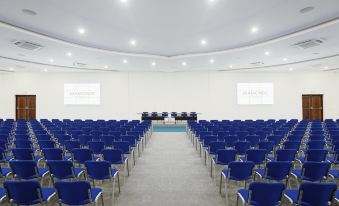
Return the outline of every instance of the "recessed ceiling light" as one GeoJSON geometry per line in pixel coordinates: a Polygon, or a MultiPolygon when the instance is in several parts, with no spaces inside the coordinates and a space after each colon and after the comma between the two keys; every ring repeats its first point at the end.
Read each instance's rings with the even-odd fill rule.
{"type": "Polygon", "coordinates": [[[209,61],[210,63],[214,63],[216,61],[214,59],[210,59],[209,61]]]}
{"type": "Polygon", "coordinates": [[[47,72],[48,72],[48,69],[46,68],[42,71],[47,72]]]}
{"type": "Polygon", "coordinates": [[[311,11],[315,9],[314,8],[313,6],[309,6],[307,7],[306,7],[300,10],[299,12],[303,14],[311,11]]]}
{"type": "Polygon", "coordinates": [[[289,68],[289,71],[293,71],[295,69],[293,68],[289,68]]]}
{"type": "Polygon", "coordinates": [[[287,61],[287,58],[283,58],[283,61],[287,61]]]}
{"type": "Polygon", "coordinates": [[[49,61],[52,63],[54,62],[54,59],[51,58],[49,61]]]}
{"type": "Polygon", "coordinates": [[[182,66],[186,66],[188,64],[186,62],[182,62],[181,64],[182,66]]]}
{"type": "Polygon", "coordinates": [[[254,33],[258,32],[259,28],[258,30],[258,27],[252,27],[251,30],[252,33],[254,33]]]}
{"type": "Polygon", "coordinates": [[[25,14],[32,16],[35,16],[37,13],[35,11],[28,9],[22,9],[21,11],[25,14]]]}
{"type": "Polygon", "coordinates": [[[130,40],[130,45],[135,46],[137,43],[135,40],[130,40]]]}
{"type": "Polygon", "coordinates": [[[151,64],[152,66],[156,66],[156,62],[152,62],[151,64]]]}
{"type": "Polygon", "coordinates": [[[14,71],[14,68],[12,67],[9,68],[10,71],[14,71]]]}
{"type": "Polygon", "coordinates": [[[200,43],[202,45],[206,45],[207,44],[207,40],[206,39],[202,39],[200,43]]]}
{"type": "Polygon", "coordinates": [[[85,34],[86,32],[84,28],[79,28],[78,30],[79,34],[85,34]]]}
{"type": "Polygon", "coordinates": [[[128,0],[120,0],[120,2],[125,3],[127,3],[128,0]]]}
{"type": "Polygon", "coordinates": [[[233,65],[231,64],[230,63],[229,68],[233,68],[233,65]]]}
{"type": "Polygon", "coordinates": [[[265,53],[266,56],[270,55],[270,53],[271,52],[267,51],[265,53]]]}
{"type": "Polygon", "coordinates": [[[123,59],[123,63],[125,64],[128,63],[127,59],[123,59]]]}
{"type": "Polygon", "coordinates": [[[106,65],[104,65],[104,68],[107,69],[109,67],[106,65]]]}
{"type": "Polygon", "coordinates": [[[328,69],[330,67],[326,66],[325,65],[324,69],[328,69]]]}
{"type": "Polygon", "coordinates": [[[71,52],[67,52],[66,55],[70,57],[72,56],[72,53],[71,52]]]}
{"type": "Polygon", "coordinates": [[[208,0],[208,2],[212,3],[216,2],[216,0],[208,0]]]}

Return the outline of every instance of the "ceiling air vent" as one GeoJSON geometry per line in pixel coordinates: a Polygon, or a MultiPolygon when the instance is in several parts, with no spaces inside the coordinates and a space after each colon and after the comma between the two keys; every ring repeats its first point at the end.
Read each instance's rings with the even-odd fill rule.
{"type": "Polygon", "coordinates": [[[24,49],[36,51],[41,49],[43,46],[39,44],[33,42],[23,41],[25,40],[21,40],[19,41],[14,41],[14,45],[18,46],[19,47],[24,49]]]}
{"type": "Polygon", "coordinates": [[[326,41],[323,39],[312,39],[304,41],[291,45],[301,49],[306,49],[318,46],[324,43],[326,41]]]}
{"type": "Polygon", "coordinates": [[[85,67],[87,64],[79,62],[76,62],[72,64],[76,67],[82,68],[80,67],[85,67]]]}
{"type": "Polygon", "coordinates": [[[260,61],[256,62],[249,63],[251,64],[249,65],[256,66],[260,66],[264,65],[264,62],[260,61]]]}

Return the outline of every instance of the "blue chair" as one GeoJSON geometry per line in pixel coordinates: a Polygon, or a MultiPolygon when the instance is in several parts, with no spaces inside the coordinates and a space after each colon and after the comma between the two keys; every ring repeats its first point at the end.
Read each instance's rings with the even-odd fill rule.
{"type": "Polygon", "coordinates": [[[222,150],[218,150],[215,156],[216,157],[211,158],[211,176],[212,178],[213,169],[214,167],[214,173],[216,170],[215,165],[227,165],[231,162],[236,161],[237,151],[233,149],[224,149],[222,150]]]}
{"type": "Polygon", "coordinates": [[[326,161],[326,157],[328,153],[328,150],[324,149],[308,149],[310,150],[306,150],[305,155],[304,157],[300,157],[295,160],[299,161],[301,163],[308,161],[321,162],[326,161]]]}
{"type": "Polygon", "coordinates": [[[46,149],[49,148],[56,148],[56,145],[54,141],[50,140],[40,140],[42,141],[38,141],[38,143],[40,150],[46,149]]]}
{"type": "Polygon", "coordinates": [[[258,145],[258,149],[265,149],[267,152],[268,155],[270,153],[273,152],[274,148],[274,142],[270,141],[261,141],[263,142],[259,142],[258,145]]]}
{"type": "Polygon", "coordinates": [[[301,169],[295,169],[291,171],[291,176],[295,178],[297,181],[298,184],[298,180],[303,180],[315,182],[313,181],[319,181],[326,180],[328,176],[331,165],[330,163],[326,162],[304,162],[301,169]]]}
{"type": "Polygon", "coordinates": [[[7,198],[7,196],[4,188],[0,188],[0,203],[6,202],[5,201],[7,198]]]}
{"type": "Polygon", "coordinates": [[[45,160],[69,160],[70,158],[69,156],[67,157],[64,156],[64,151],[62,149],[58,148],[46,148],[42,150],[43,155],[45,160]]]}
{"type": "Polygon", "coordinates": [[[29,148],[13,148],[12,151],[13,156],[15,160],[32,160],[40,162],[39,161],[44,157],[40,156],[35,156],[33,150],[29,148]]]}
{"type": "Polygon", "coordinates": [[[310,206],[325,206],[330,205],[335,196],[336,188],[337,190],[337,185],[334,183],[319,183],[305,182],[300,185],[300,186],[299,190],[285,190],[284,195],[290,202],[291,203],[295,205],[310,206]]]}
{"type": "Polygon", "coordinates": [[[71,140],[66,140],[64,143],[65,151],[67,152],[71,152],[73,149],[80,148],[80,143],[79,141],[71,140]]]}
{"type": "Polygon", "coordinates": [[[256,176],[258,176],[262,179],[264,179],[278,181],[286,180],[286,185],[287,187],[289,175],[291,170],[293,166],[292,162],[284,161],[274,161],[272,162],[268,162],[265,167],[264,169],[257,169],[255,172],[256,176]]]}
{"type": "Polygon", "coordinates": [[[283,149],[290,149],[299,150],[301,143],[302,142],[296,141],[287,141],[283,143],[283,149]]]}
{"type": "Polygon", "coordinates": [[[240,155],[245,155],[247,150],[250,149],[251,145],[250,146],[250,142],[246,141],[237,141],[239,142],[235,142],[234,147],[235,150],[237,150],[237,154],[240,155]]]}
{"type": "Polygon", "coordinates": [[[124,165],[125,171],[127,170],[127,176],[129,176],[129,169],[128,158],[124,156],[123,152],[121,150],[117,149],[106,149],[102,150],[103,159],[109,162],[114,165],[124,165]]]}
{"type": "Polygon", "coordinates": [[[280,205],[281,203],[282,195],[285,188],[285,184],[279,182],[273,183],[254,182],[249,185],[249,190],[243,189],[238,190],[237,197],[237,206],[239,202],[239,198],[242,200],[244,205],[266,206],[273,206],[280,205]]]}
{"type": "Polygon", "coordinates": [[[41,184],[43,181],[44,177],[48,175],[49,173],[48,169],[46,168],[38,168],[37,164],[35,161],[31,160],[13,160],[8,162],[12,171],[14,175],[14,178],[29,180],[30,179],[41,179],[41,184]]]}
{"type": "Polygon", "coordinates": [[[14,203],[18,205],[31,205],[48,203],[52,197],[56,194],[56,192],[54,188],[41,188],[40,184],[38,181],[32,180],[28,180],[24,181],[5,181],[4,183],[4,187],[9,198],[11,203],[14,203]]]}
{"type": "Polygon", "coordinates": [[[93,150],[85,148],[81,148],[79,149],[73,149],[72,152],[72,161],[73,159],[74,163],[78,163],[79,165],[83,164],[87,161],[92,160],[97,160],[100,158],[94,158],[93,150]]]}
{"type": "Polygon", "coordinates": [[[278,149],[277,151],[276,149],[275,156],[273,157],[267,157],[267,160],[270,161],[286,161],[293,162],[295,159],[297,152],[297,150],[291,149],[278,149]]]}
{"type": "Polygon", "coordinates": [[[211,155],[216,155],[217,151],[223,149],[227,148],[226,147],[226,143],[225,142],[213,141],[214,142],[210,142],[208,148],[206,148],[205,153],[205,165],[207,165],[207,160],[210,154],[211,155]]]}
{"type": "Polygon", "coordinates": [[[135,165],[135,159],[134,150],[131,149],[130,144],[129,142],[125,141],[119,141],[117,142],[113,142],[113,148],[116,149],[120,150],[122,151],[124,155],[132,155],[133,161],[133,165],[135,165]]]}
{"type": "Polygon", "coordinates": [[[73,163],[72,161],[64,160],[49,160],[48,162],[47,160],[47,165],[52,178],[52,182],[54,185],[56,179],[62,180],[69,179],[79,178],[80,176],[84,174],[85,170],[82,168],[74,168],[73,163]]]}
{"type": "Polygon", "coordinates": [[[245,185],[245,189],[246,189],[247,181],[251,179],[253,179],[253,171],[255,164],[252,162],[230,162],[227,169],[223,169],[221,173],[220,182],[220,186],[219,191],[221,194],[222,181],[224,178],[225,186],[225,195],[226,205],[228,205],[228,199],[227,182],[230,180],[239,181],[243,181],[245,185]]]}
{"type": "Polygon", "coordinates": [[[119,171],[115,168],[111,168],[111,166],[110,162],[106,161],[96,161],[90,160],[92,161],[86,161],[85,164],[87,177],[88,177],[93,180],[93,185],[95,188],[95,180],[104,180],[108,179],[109,180],[113,180],[113,182],[112,201],[114,202],[114,197],[116,181],[117,179],[118,189],[120,194],[120,190],[119,171]]]}
{"type": "Polygon", "coordinates": [[[31,141],[30,140],[20,139],[19,140],[15,140],[14,142],[15,148],[28,148],[33,149],[33,145],[31,141]]]}
{"type": "Polygon", "coordinates": [[[88,142],[89,148],[90,149],[92,150],[94,154],[101,154],[101,152],[104,148],[105,146],[104,142],[100,141],[90,141],[88,142]]]}
{"type": "MultiPolygon", "coordinates": [[[[12,174],[12,170],[9,168],[2,168],[0,164],[0,178],[6,177],[5,178],[5,179],[12,174]]],[[[1,198],[1,194],[0,196],[1,198]]]]}
{"type": "Polygon", "coordinates": [[[313,149],[324,149],[326,142],[321,140],[310,140],[312,141],[308,141],[306,145],[306,150],[313,149]]]}
{"type": "Polygon", "coordinates": [[[98,201],[100,197],[103,205],[103,194],[102,189],[98,188],[91,188],[90,183],[86,181],[57,181],[59,182],[55,182],[55,186],[59,199],[59,204],[76,205],[82,205],[95,203],[99,202],[98,201]]]}
{"type": "Polygon", "coordinates": [[[250,161],[255,163],[255,165],[260,165],[265,163],[267,151],[263,149],[250,149],[246,151],[246,156],[241,158],[240,157],[240,161],[246,162],[244,161],[250,161]]]}

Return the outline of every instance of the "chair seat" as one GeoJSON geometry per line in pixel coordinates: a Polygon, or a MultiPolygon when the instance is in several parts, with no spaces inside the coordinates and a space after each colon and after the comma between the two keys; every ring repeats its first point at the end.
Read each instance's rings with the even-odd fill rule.
{"type": "MultiPolygon", "coordinates": [[[[110,179],[113,178],[109,175],[98,177],[93,178],[92,176],[88,174],[89,177],[93,179],[100,180],[110,179]]],[[[119,171],[117,169],[113,168],[111,171],[112,176],[113,176],[119,171]]]]}
{"type": "Polygon", "coordinates": [[[304,163],[305,161],[305,157],[299,157],[295,159],[301,163],[304,163]]]}
{"type": "Polygon", "coordinates": [[[329,173],[329,174],[331,177],[336,179],[339,178],[339,169],[332,169],[334,170],[330,170],[329,173]]]}
{"type": "Polygon", "coordinates": [[[263,178],[265,174],[265,169],[258,169],[254,172],[257,172],[255,173],[261,177],[259,178],[263,178]]]}
{"type": "Polygon", "coordinates": [[[285,190],[284,193],[285,197],[286,197],[292,202],[296,204],[297,204],[298,200],[298,196],[299,190],[285,190]]]}
{"type": "Polygon", "coordinates": [[[50,198],[56,194],[56,190],[53,188],[44,188],[40,189],[42,190],[42,196],[43,202],[45,202],[49,201],[50,198]]]}
{"type": "Polygon", "coordinates": [[[12,173],[12,172],[11,168],[1,168],[2,172],[1,171],[2,174],[1,175],[5,177],[12,173]]]}
{"type": "Polygon", "coordinates": [[[85,169],[81,168],[74,168],[74,172],[75,176],[79,177],[81,174],[85,172],[85,169]]]}
{"type": "Polygon", "coordinates": [[[238,189],[238,195],[242,198],[245,203],[248,203],[249,194],[249,190],[244,189],[240,189],[239,191],[238,189]]]}
{"type": "Polygon", "coordinates": [[[333,156],[329,156],[331,157],[327,157],[327,161],[331,163],[332,164],[339,164],[339,162],[337,161],[335,161],[335,157],[333,156]]]}
{"type": "Polygon", "coordinates": [[[49,174],[49,172],[48,168],[38,168],[39,177],[41,177],[47,174],[48,172],[49,174]]]}
{"type": "Polygon", "coordinates": [[[212,158],[216,164],[222,165],[226,165],[228,164],[220,161],[217,161],[217,158],[215,157],[212,158]]]}
{"type": "Polygon", "coordinates": [[[92,188],[91,191],[92,201],[95,202],[101,194],[102,193],[102,189],[98,188],[92,188]]]}
{"type": "Polygon", "coordinates": [[[0,188],[0,204],[6,197],[6,193],[4,189],[5,188],[0,188]]]}

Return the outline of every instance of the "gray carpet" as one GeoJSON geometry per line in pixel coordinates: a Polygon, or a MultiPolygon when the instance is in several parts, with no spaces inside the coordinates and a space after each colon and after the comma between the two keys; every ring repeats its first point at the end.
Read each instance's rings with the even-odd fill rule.
{"type": "Polygon", "coordinates": [[[116,202],[118,206],[169,206],[189,206],[224,205],[224,199],[219,195],[218,188],[209,176],[208,170],[203,164],[202,160],[195,151],[185,133],[154,133],[146,149],[142,154],[142,157],[138,159],[137,165],[133,169],[129,178],[127,178],[126,183],[122,188],[122,191],[116,202]]]}

